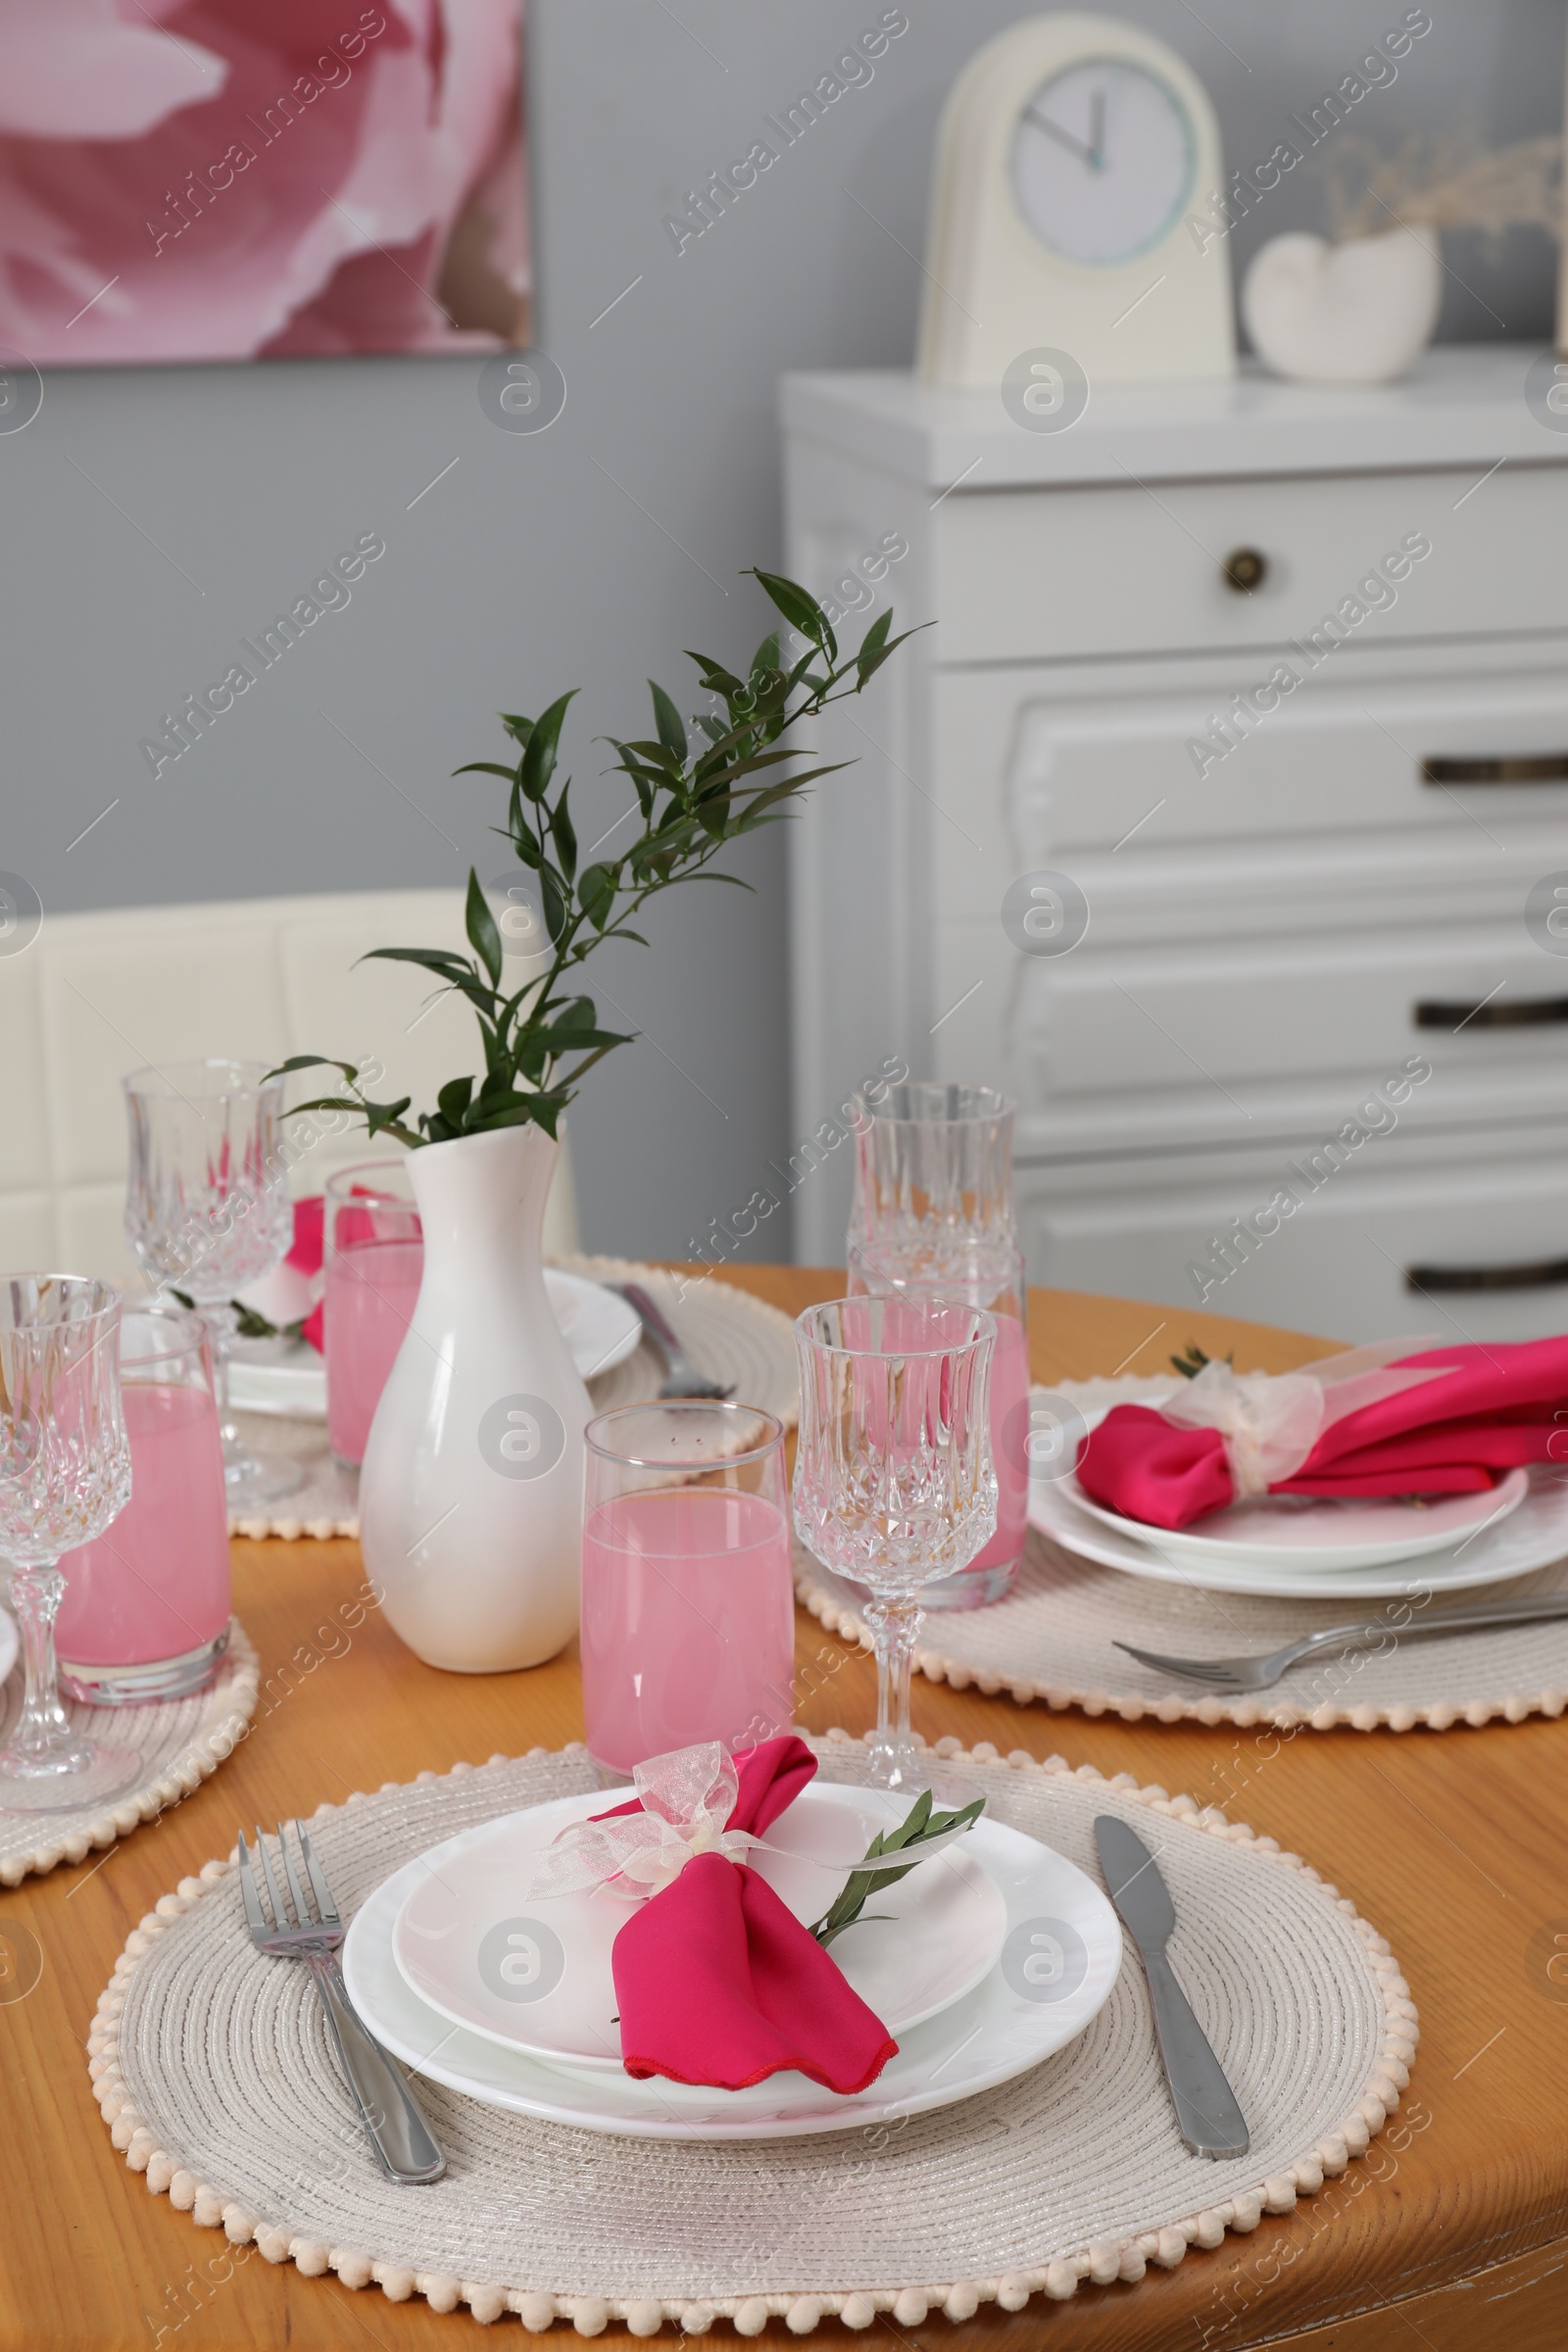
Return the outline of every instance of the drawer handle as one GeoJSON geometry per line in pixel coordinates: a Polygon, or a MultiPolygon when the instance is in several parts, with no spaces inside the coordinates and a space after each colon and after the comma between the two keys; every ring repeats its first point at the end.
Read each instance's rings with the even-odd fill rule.
{"type": "Polygon", "coordinates": [[[1222,572],[1227,585],[1236,593],[1249,595],[1264,584],[1268,571],[1267,560],[1258,550],[1244,547],[1234,550],[1223,562],[1222,572]]]}
{"type": "Polygon", "coordinates": [[[1421,1293],[1502,1292],[1568,1285],[1568,1258],[1519,1264],[1473,1267],[1411,1266],[1405,1270],[1405,1289],[1421,1293]]]}
{"type": "Polygon", "coordinates": [[[1568,781],[1568,752],[1537,756],[1508,756],[1490,758],[1426,758],[1421,764],[1422,781],[1432,785],[1478,784],[1501,785],[1568,781]]]}
{"type": "Polygon", "coordinates": [[[1453,1034],[1467,1025],[1479,1028],[1508,1028],[1568,1023],[1568,997],[1532,1000],[1487,1001],[1478,1004],[1439,1001],[1418,1001],[1412,1008],[1412,1021],[1417,1028],[1440,1029],[1453,1034]]]}

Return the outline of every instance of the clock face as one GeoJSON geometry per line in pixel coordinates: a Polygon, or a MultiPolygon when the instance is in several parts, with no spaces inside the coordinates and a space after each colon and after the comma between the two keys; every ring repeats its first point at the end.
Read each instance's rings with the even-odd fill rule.
{"type": "Polygon", "coordinates": [[[1107,58],[1074,64],[1042,82],[1016,121],[1011,143],[1010,181],[1017,209],[1029,230],[1049,249],[1077,264],[1105,267],[1125,263],[1158,243],[1175,223],[1191,194],[1197,148],[1194,126],[1182,101],[1163,79],[1139,65],[1107,58]]]}

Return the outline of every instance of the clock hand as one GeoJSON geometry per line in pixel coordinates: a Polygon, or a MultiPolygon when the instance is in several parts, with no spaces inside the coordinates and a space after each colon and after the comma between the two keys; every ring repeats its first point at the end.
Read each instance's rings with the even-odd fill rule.
{"type": "Polygon", "coordinates": [[[1103,170],[1105,166],[1104,143],[1105,94],[1102,91],[1096,93],[1092,102],[1091,153],[1090,160],[1094,170],[1103,170]]]}
{"type": "Polygon", "coordinates": [[[1043,129],[1086,164],[1095,167],[1099,161],[1095,151],[1032,106],[1025,110],[1024,118],[1043,129]]]}

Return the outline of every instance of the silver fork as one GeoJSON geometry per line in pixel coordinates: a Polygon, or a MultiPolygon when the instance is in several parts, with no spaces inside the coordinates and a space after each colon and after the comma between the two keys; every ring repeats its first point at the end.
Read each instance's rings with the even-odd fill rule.
{"type": "Polygon", "coordinates": [[[699,1371],[686,1355],[682,1343],[657,1304],[638,1284],[630,1283],[614,1286],[636,1312],[656,1349],[663,1361],[666,1375],[659,1393],[662,1399],[728,1400],[734,1394],[733,1385],[720,1385],[699,1371]]]}
{"type": "Polygon", "coordinates": [[[1348,1623],[1303,1637],[1270,1654],[1199,1659],[1174,1657],[1116,1642],[1113,1645],[1156,1670],[1203,1684],[1216,1690],[1244,1692],[1272,1687],[1293,1664],[1311,1654],[1366,1645],[1392,1634],[1396,1640],[1568,1618],[1568,1592],[1459,1604],[1397,1626],[1385,1617],[1348,1623]]]}
{"type": "Polygon", "coordinates": [[[445,2170],[445,2158],[397,2065],[368,2033],[352,2007],[336,1954],[344,1936],[344,1926],[302,1824],[278,1825],[277,1843],[292,1904],[292,1919],[275,1879],[261,1828],[255,1829],[256,1847],[268,1895],[265,1907],[244,1835],[236,1838],[246,1921],[253,1943],[266,1954],[304,1960],[316,1980],[342,2067],[355,2095],[365,2129],[387,2177],[404,2183],[420,2183],[437,2180],[445,2170]],[[309,1901],[291,1857],[285,1831],[292,1825],[315,1902],[309,1901]]]}

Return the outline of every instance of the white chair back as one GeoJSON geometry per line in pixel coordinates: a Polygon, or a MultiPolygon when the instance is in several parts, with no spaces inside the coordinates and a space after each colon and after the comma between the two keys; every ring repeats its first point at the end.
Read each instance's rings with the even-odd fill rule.
{"type": "MultiPolygon", "coordinates": [[[[372,946],[465,947],[462,892],[455,889],[255,900],[50,915],[29,947],[0,961],[0,1268],[57,1268],[129,1280],[135,1271],[122,1228],[127,1140],[120,1077],[147,1063],[211,1055],[278,1059],[312,1050],[381,1066],[386,1075],[368,1090],[382,1100],[412,1094],[415,1111],[434,1108],[437,1086],[482,1064],[472,1012],[417,966],[357,961],[372,946]]],[[[368,1147],[362,1123],[320,1121],[318,1138],[296,1123],[300,1151],[290,1174],[295,1196],[318,1192],[333,1169],[397,1151],[383,1141],[368,1147]]],[[[554,1254],[574,1250],[579,1240],[570,1178],[564,1152],[546,1214],[545,1248],[554,1254]]],[[[326,1069],[291,1079],[291,1102],[333,1091],[336,1073],[326,1069]]]]}

